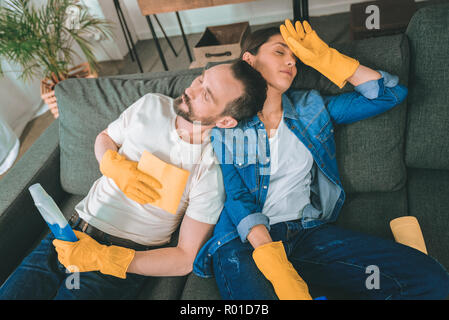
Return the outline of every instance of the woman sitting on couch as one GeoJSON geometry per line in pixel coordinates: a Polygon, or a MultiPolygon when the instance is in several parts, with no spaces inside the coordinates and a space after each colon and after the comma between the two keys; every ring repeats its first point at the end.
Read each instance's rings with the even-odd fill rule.
{"type": "Polygon", "coordinates": [[[340,179],[335,155],[334,124],[348,124],[380,114],[401,103],[407,95],[407,88],[398,84],[398,77],[383,71],[376,71],[360,64],[357,60],[340,53],[323,42],[307,22],[292,24],[286,20],[286,26],[255,31],[242,42],[241,58],[261,73],[268,82],[267,98],[261,112],[232,129],[214,129],[212,142],[222,169],[227,199],[213,236],[202,249],[195,262],[194,271],[201,276],[215,275],[219,290],[224,299],[311,299],[307,284],[333,288],[357,298],[374,299],[444,299],[449,293],[449,276],[438,262],[419,251],[394,242],[343,229],[334,225],[345,199],[345,194],[340,179]],[[314,68],[341,88],[348,82],[354,86],[354,91],[334,96],[323,96],[316,90],[288,90],[297,74],[297,57],[306,65],[314,68]],[[370,290],[366,284],[369,266],[375,266],[379,272],[380,286],[370,290]]]}

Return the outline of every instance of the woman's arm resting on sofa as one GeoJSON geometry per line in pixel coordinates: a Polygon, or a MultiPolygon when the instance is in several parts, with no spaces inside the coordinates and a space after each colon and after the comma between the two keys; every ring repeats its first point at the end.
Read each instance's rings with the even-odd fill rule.
{"type": "Polygon", "coordinates": [[[406,87],[399,84],[399,78],[384,71],[378,70],[382,77],[378,79],[369,80],[354,87],[355,91],[332,96],[323,96],[324,102],[334,123],[339,124],[346,124],[351,123],[375,116],[388,110],[401,103],[406,98],[408,91],[406,87]]]}
{"type": "Polygon", "coordinates": [[[359,65],[354,74],[346,80],[354,86],[357,86],[368,81],[372,80],[376,80],[382,78],[382,75],[378,72],[374,70],[363,65],[359,65]]]}

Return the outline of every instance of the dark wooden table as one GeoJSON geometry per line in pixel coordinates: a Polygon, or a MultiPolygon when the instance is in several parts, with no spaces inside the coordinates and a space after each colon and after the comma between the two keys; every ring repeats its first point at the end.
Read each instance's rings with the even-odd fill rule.
{"type": "MultiPolygon", "coordinates": [[[[190,62],[193,61],[192,56],[184,30],[179,14],[179,11],[205,7],[215,6],[229,4],[233,4],[252,1],[255,0],[169,0],[138,0],[138,3],[141,13],[145,16],[155,42],[158,53],[165,70],[169,70],[154,28],[151,18],[152,15],[156,20],[171,48],[175,55],[177,55],[162,26],[157,18],[156,14],[170,12],[175,12],[190,62]]],[[[294,20],[306,20],[309,18],[308,11],[308,0],[292,0],[293,8],[293,16],[294,20]]],[[[137,54],[134,49],[134,54],[137,58],[137,54]]]]}

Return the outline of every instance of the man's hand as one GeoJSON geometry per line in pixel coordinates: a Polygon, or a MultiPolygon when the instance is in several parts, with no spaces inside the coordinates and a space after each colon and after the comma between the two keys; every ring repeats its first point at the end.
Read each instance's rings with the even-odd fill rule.
{"type": "Polygon", "coordinates": [[[276,242],[271,242],[257,247],[253,252],[253,258],[258,268],[272,284],[277,295],[280,300],[313,300],[309,293],[307,284],[304,281],[299,275],[287,258],[284,247],[281,241],[276,242]]]}
{"type": "Polygon", "coordinates": [[[84,233],[74,230],[76,235],[79,240],[75,242],[69,242],[55,239],[53,243],[58,254],[58,259],[68,270],[73,272],[70,266],[76,266],[78,271],[82,272],[99,271],[102,273],[125,279],[128,267],[133,259],[135,254],[134,250],[116,246],[110,246],[102,245],[84,233]]]}
{"type": "Polygon", "coordinates": [[[131,199],[141,204],[147,204],[159,199],[160,196],[155,189],[162,188],[161,182],[151,176],[144,173],[137,169],[138,162],[128,160],[122,155],[113,150],[107,150],[103,156],[100,163],[100,170],[102,174],[114,180],[117,185],[124,194],[131,199]]]}
{"type": "Polygon", "coordinates": [[[340,53],[336,50],[330,47],[322,40],[319,37],[306,20],[302,23],[297,21],[294,28],[291,22],[287,19],[284,25],[280,25],[280,30],[285,42],[293,52],[303,63],[312,67],[321,73],[334,83],[341,88],[346,84],[348,78],[354,74],[360,63],[356,60],[340,53]]]}

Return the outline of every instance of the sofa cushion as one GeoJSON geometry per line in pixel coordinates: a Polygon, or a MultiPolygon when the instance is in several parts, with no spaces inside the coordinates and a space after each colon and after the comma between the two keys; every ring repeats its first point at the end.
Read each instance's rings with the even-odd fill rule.
{"type": "Polygon", "coordinates": [[[188,277],[183,291],[181,296],[181,300],[221,300],[221,296],[217,285],[214,277],[208,278],[202,278],[198,276],[191,272],[188,277]]]}
{"type": "Polygon", "coordinates": [[[410,76],[410,93],[408,101],[409,110],[408,116],[405,159],[407,166],[417,168],[440,169],[449,169],[449,145],[447,136],[449,125],[449,66],[448,62],[449,52],[449,4],[421,8],[412,18],[406,32],[409,38],[411,53],[410,76]]]}
{"type": "Polygon", "coordinates": [[[94,144],[96,136],[111,122],[117,119],[122,112],[134,102],[147,93],[161,93],[173,97],[179,96],[200,72],[196,71],[168,72],[163,74],[145,75],[146,79],[116,79],[112,78],[90,79],[69,79],[57,84],[55,91],[59,109],[61,164],[61,184],[64,190],[70,193],[80,195],[86,195],[95,180],[101,176],[94,153],[94,144]]]}
{"type": "Polygon", "coordinates": [[[408,215],[407,204],[407,195],[406,188],[402,188],[401,190],[393,192],[382,192],[360,193],[350,194],[344,204],[341,212],[335,225],[348,229],[370,235],[387,239],[394,240],[392,233],[389,226],[389,222],[395,218],[408,215]]]}
{"type": "Polygon", "coordinates": [[[410,169],[408,172],[408,186],[409,214],[416,217],[419,221],[429,255],[435,258],[449,270],[449,197],[447,197],[449,188],[449,171],[445,170],[417,169],[410,169]]]}

